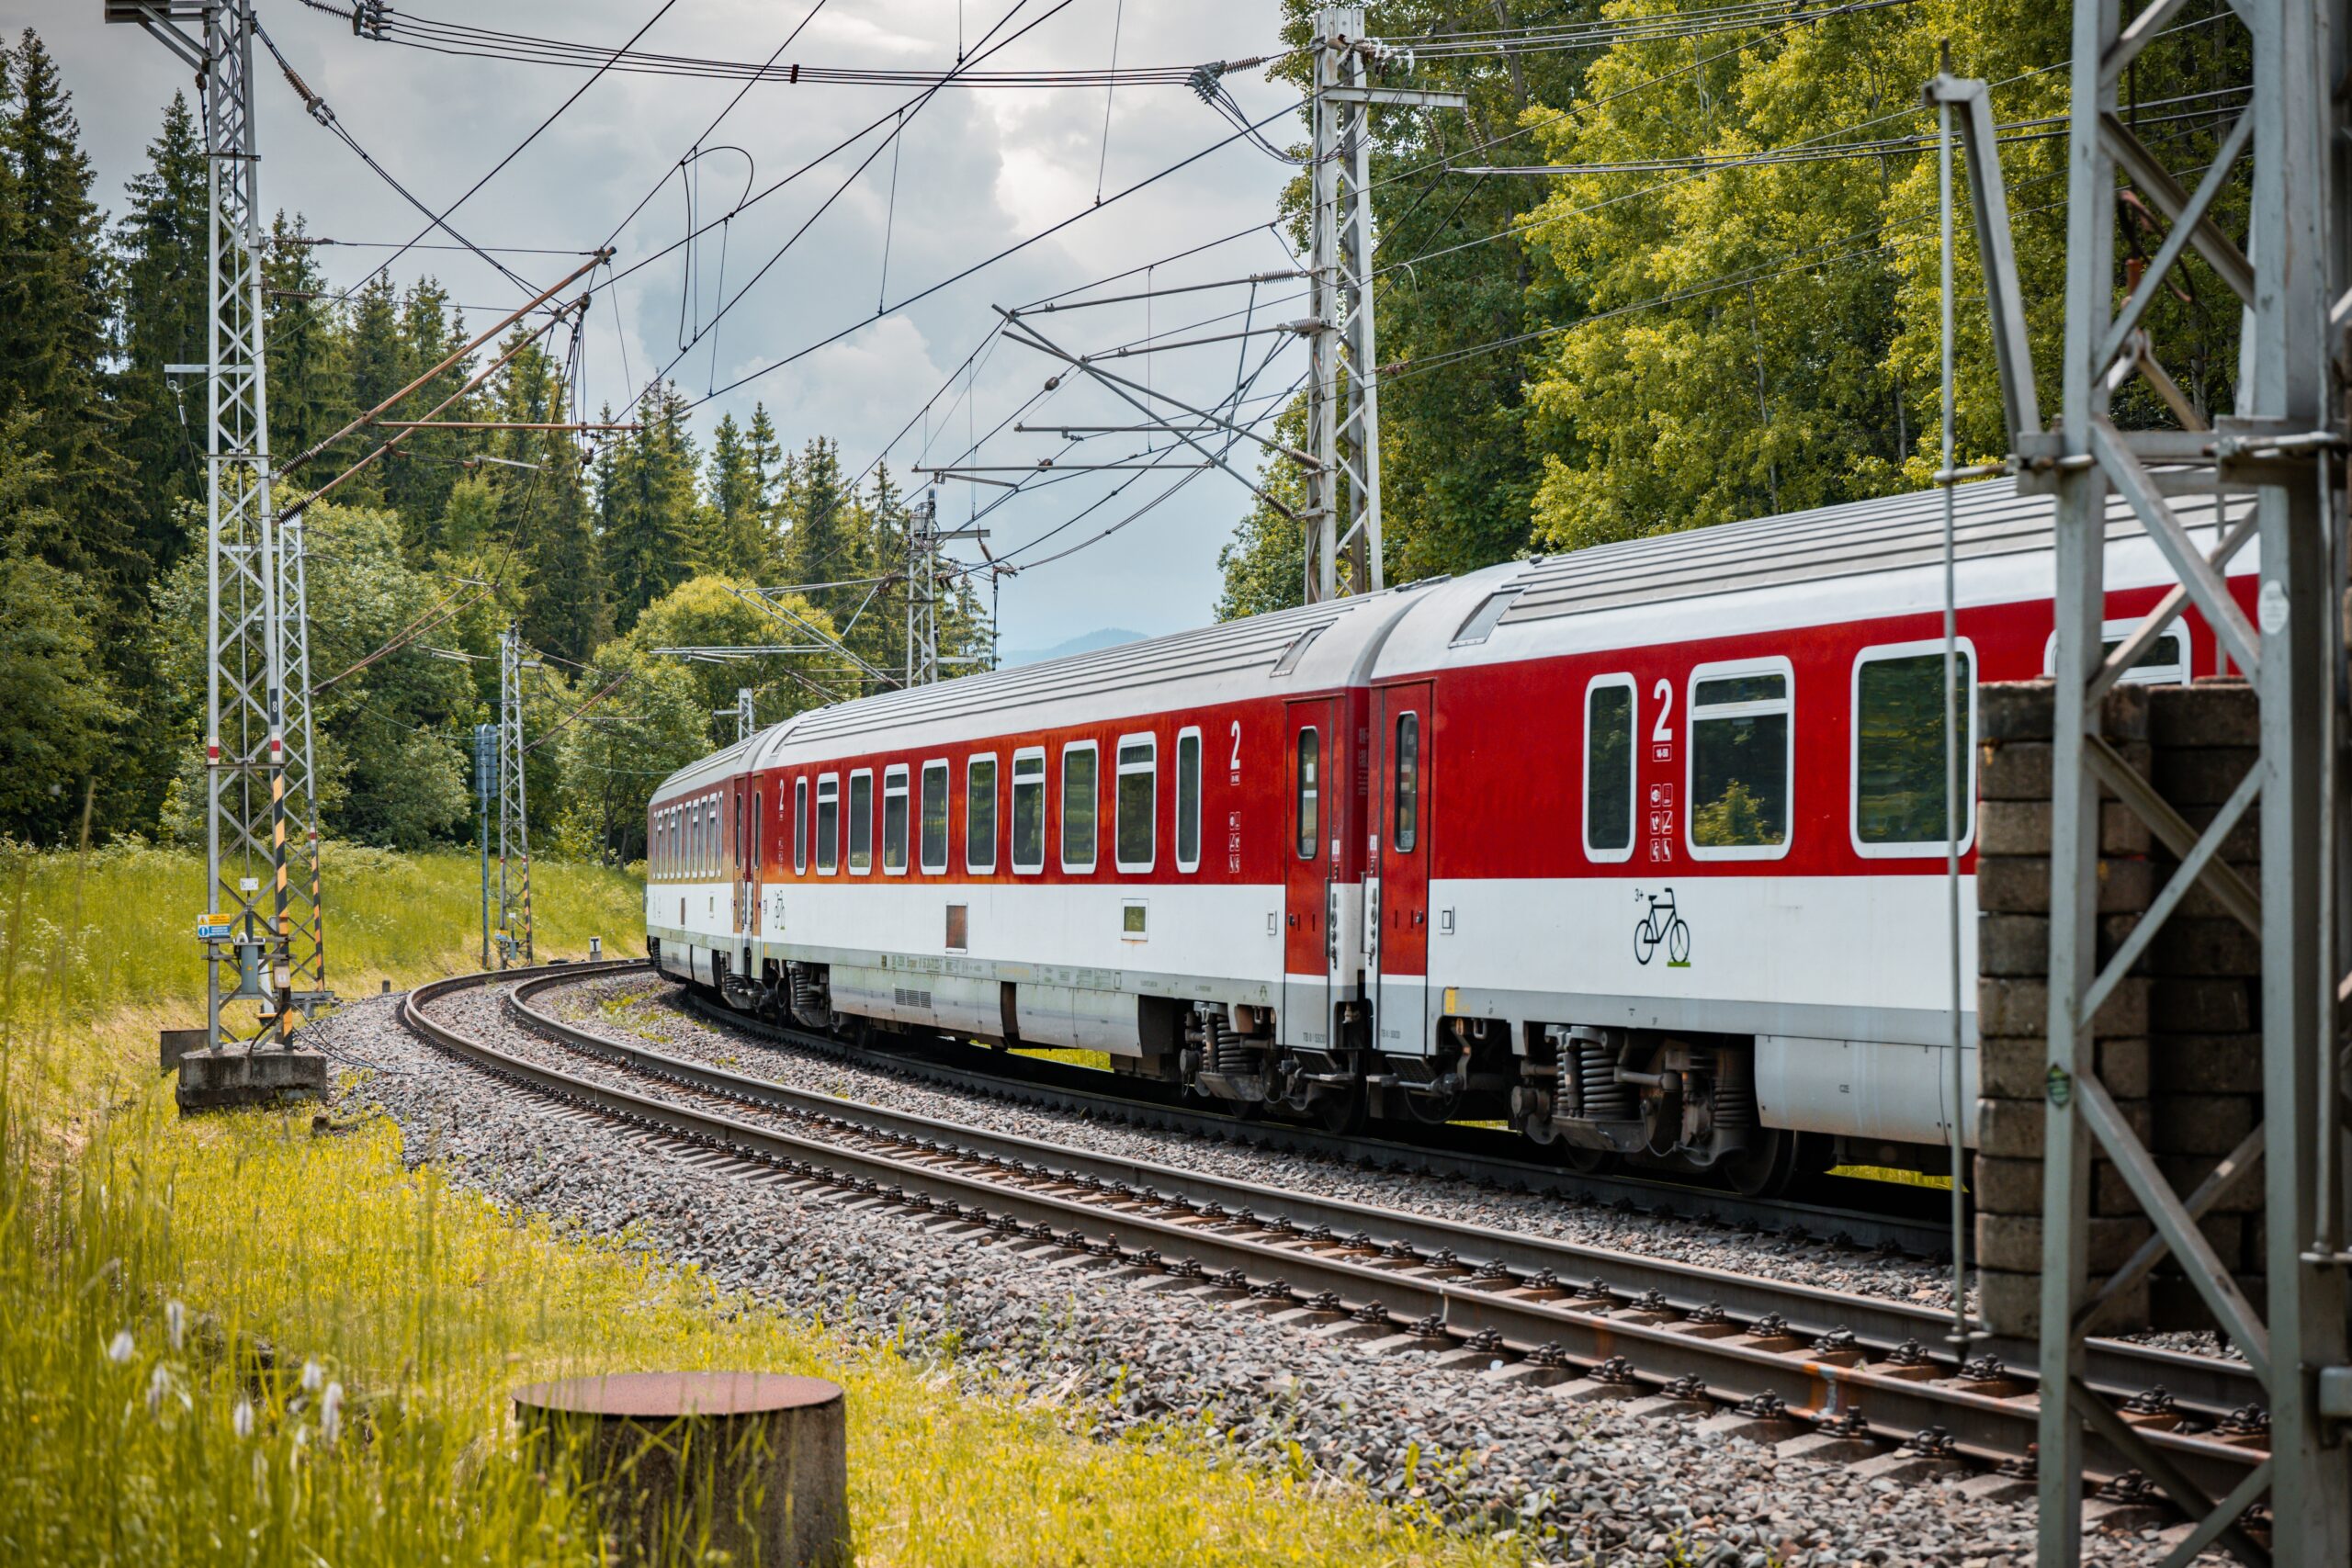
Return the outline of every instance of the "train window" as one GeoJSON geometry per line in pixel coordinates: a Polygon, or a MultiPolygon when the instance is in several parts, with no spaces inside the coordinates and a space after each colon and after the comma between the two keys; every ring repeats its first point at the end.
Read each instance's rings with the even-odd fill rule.
{"type": "MultiPolygon", "coordinates": [[[[1948,799],[1947,716],[1942,641],[1937,639],[1864,650],[1856,659],[1853,693],[1853,835],[1856,851],[1867,857],[1941,853],[1946,846],[1948,799]]],[[[1960,752],[1963,761],[1973,756],[1973,649],[1963,640],[1957,649],[1953,691],[1962,715],[1960,752]]],[[[1973,788],[1960,826],[1962,848],[1973,835],[1973,788]]]]}
{"type": "Polygon", "coordinates": [[[1151,735],[1123,736],[1118,744],[1116,771],[1114,845],[1116,868],[1123,873],[1141,873],[1152,870],[1156,857],[1157,762],[1156,739],[1151,735]]]}
{"type": "Polygon", "coordinates": [[[1583,793],[1584,844],[1588,857],[1598,862],[1623,862],[1631,857],[1634,837],[1636,689],[1630,675],[1615,674],[1594,678],[1587,691],[1583,793]]]}
{"type": "Polygon", "coordinates": [[[808,780],[805,775],[795,780],[793,800],[793,862],[796,874],[805,874],[808,868],[808,780]]]}
{"type": "Polygon", "coordinates": [[[920,868],[925,874],[941,874],[947,871],[949,823],[949,765],[944,759],[924,763],[922,775],[920,868]]]}
{"type": "Polygon", "coordinates": [[[1177,741],[1175,775],[1176,860],[1178,871],[1187,873],[1197,871],[1201,858],[1202,734],[1196,727],[1181,730],[1177,741]]]}
{"type": "Polygon", "coordinates": [[[816,869],[820,874],[832,874],[836,871],[839,841],[839,775],[830,773],[820,776],[817,784],[815,828],[816,869]]]}
{"type": "Polygon", "coordinates": [[[1016,874],[1033,874],[1042,871],[1046,778],[1046,760],[1041,748],[1014,753],[1012,775],[1012,865],[1016,874]]]}
{"type": "Polygon", "coordinates": [[[969,758],[967,766],[967,829],[966,863],[967,874],[993,874],[997,857],[997,759],[992,754],[969,758]]]}
{"type": "Polygon", "coordinates": [[[887,874],[904,874],[907,867],[909,827],[909,769],[904,765],[895,765],[886,769],[883,797],[883,825],[882,846],[883,867],[887,874]]]}
{"type": "Polygon", "coordinates": [[[1690,852],[1700,859],[1773,858],[1786,854],[1790,835],[1793,736],[1791,702],[1792,669],[1785,659],[1703,666],[1693,671],[1690,685],[1689,786],[1686,795],[1690,852]]]}
{"type": "Polygon", "coordinates": [[[1393,814],[1391,842],[1395,851],[1403,854],[1414,852],[1418,842],[1419,766],[1419,714],[1409,710],[1397,716],[1394,749],[1392,794],[1393,814]]]}
{"type": "Polygon", "coordinates": [[[1091,873],[1095,866],[1099,786],[1099,766],[1096,744],[1089,740],[1064,746],[1061,758],[1061,805],[1060,866],[1067,873],[1091,873]]]}
{"type": "Polygon", "coordinates": [[[1311,860],[1317,856],[1319,835],[1319,731],[1313,726],[1301,727],[1296,736],[1295,797],[1296,852],[1301,859],[1311,860]]]}
{"type": "Polygon", "coordinates": [[[850,776],[846,829],[848,841],[846,855],[847,868],[852,874],[865,874],[871,872],[873,858],[873,774],[870,769],[854,770],[850,776]]]}
{"type": "MultiPolygon", "coordinates": [[[[2185,683],[2191,679],[2189,644],[2186,630],[2177,624],[2160,635],[2144,653],[2119,678],[2118,684],[2185,683]]],[[[2112,655],[2140,625],[2139,617],[2105,621],[2102,626],[2103,656],[2112,655]]],[[[2045,642],[2044,676],[2054,675],[2055,635],[2053,631],[2045,642]]]]}

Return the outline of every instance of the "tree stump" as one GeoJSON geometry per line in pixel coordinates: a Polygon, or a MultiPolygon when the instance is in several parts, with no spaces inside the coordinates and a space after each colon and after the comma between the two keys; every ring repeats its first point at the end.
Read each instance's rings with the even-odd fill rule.
{"type": "Polygon", "coordinates": [[[692,1560],[697,1551],[724,1550],[736,1563],[771,1568],[848,1568],[852,1562],[847,1492],[845,1403],[841,1386],[820,1379],[762,1373],[651,1372],[575,1378],[526,1386],[514,1395],[524,1431],[543,1444],[541,1463],[582,1477],[599,1498],[604,1525],[628,1562],[692,1560]]]}

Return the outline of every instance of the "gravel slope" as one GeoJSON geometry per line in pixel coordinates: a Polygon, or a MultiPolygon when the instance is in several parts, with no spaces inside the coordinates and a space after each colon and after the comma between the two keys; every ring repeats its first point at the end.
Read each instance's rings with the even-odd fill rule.
{"type": "MultiPolygon", "coordinates": [[[[1383,1356],[1309,1338],[1220,1301],[1176,1294],[1069,1262],[1039,1262],[1006,1247],[950,1241],[926,1232],[918,1217],[705,1168],[608,1124],[567,1114],[434,1052],[397,1025],[391,1003],[372,998],[312,1026],[311,1038],[334,1054],[375,1066],[345,1093],[345,1109],[377,1108],[401,1122],[412,1157],[445,1160],[458,1179],[523,1212],[543,1212],[707,1270],[719,1281],[824,1317],[849,1334],[900,1337],[910,1355],[939,1358],[967,1389],[1057,1403],[1078,1423],[1106,1432],[1167,1420],[1209,1423],[1268,1463],[1300,1463],[1392,1496],[1422,1498],[1463,1521],[1512,1531],[1532,1562],[1658,1562],[1678,1549],[1694,1563],[1939,1562],[1967,1568],[2021,1568],[2032,1559],[2030,1508],[1973,1502],[1942,1484],[1865,1482],[1848,1470],[1782,1459],[1767,1447],[1703,1435],[1689,1418],[1639,1418],[1611,1405],[1570,1405],[1538,1389],[1484,1382],[1476,1371],[1432,1369],[1426,1354],[1383,1356]]],[[[512,1028],[494,992],[452,997],[438,1010],[451,1024],[511,1050],[554,1050],[512,1028]]],[[[2103,1540],[2106,1561],[2153,1562],[2161,1550],[2153,1535],[2103,1540]]],[[[1187,1140],[1161,1153],[1196,1159],[1208,1149],[1187,1140]]],[[[1472,1218],[1497,1198],[1480,1194],[1456,1212],[1472,1218]]],[[[847,1068],[803,1064],[839,1081],[847,1068]]]]}

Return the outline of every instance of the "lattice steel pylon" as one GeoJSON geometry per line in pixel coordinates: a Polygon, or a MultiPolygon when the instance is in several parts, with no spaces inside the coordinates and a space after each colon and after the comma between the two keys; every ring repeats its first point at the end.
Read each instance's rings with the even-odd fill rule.
{"type": "Polygon", "coordinates": [[[935,682],[940,677],[937,640],[937,557],[938,553],[936,489],[929,490],[922,503],[908,510],[906,646],[904,684],[909,687],[935,682]]]}
{"type": "Polygon", "coordinates": [[[518,628],[511,624],[500,636],[501,664],[498,733],[498,934],[501,969],[518,959],[527,966],[533,960],[530,848],[528,838],[521,680],[523,670],[539,668],[539,660],[526,659],[518,628]]]}
{"type": "Polygon", "coordinates": [[[208,1043],[284,1045],[299,1011],[332,998],[327,995],[311,756],[305,579],[299,526],[280,536],[275,518],[267,425],[257,145],[252,96],[253,0],[106,0],[106,21],[141,26],[198,75],[208,168],[209,356],[201,368],[207,379],[208,657],[206,733],[208,916],[199,925],[208,951],[208,1043]],[[232,1003],[258,1002],[251,1025],[232,1003]]]}
{"type": "Polygon", "coordinates": [[[1310,345],[1307,503],[1300,514],[1305,531],[1304,594],[1307,602],[1381,590],[1385,586],[1374,301],[1370,114],[1374,107],[1464,107],[1467,98],[1459,93],[1372,86],[1369,74],[1381,46],[1364,36],[1364,9],[1359,6],[1320,8],[1315,17],[1310,180],[1310,345]]]}
{"type": "MultiPolygon", "coordinates": [[[[2217,1540],[2247,1560],[2336,1568],[2352,1560],[2352,1356],[2347,1356],[2345,1127],[2337,1061],[2346,974],[2342,769],[2346,533],[2342,491],[2346,337],[2345,103],[2331,91],[2346,72],[2346,0],[2233,0],[2231,13],[2252,35],[2253,95],[2194,186],[2176,179],[2118,116],[2118,81],[2181,9],[2177,0],[2155,0],[2124,26],[2116,0],[2075,0],[2063,407],[2053,430],[2014,432],[2024,484],[2057,493],[2056,682],[2041,1354],[2040,1561],[2070,1568],[2080,1560],[2085,1427],[2170,1494],[2199,1523],[2166,1562],[2183,1562],[2217,1540]],[[2265,1122],[2198,1191],[2172,1188],[2098,1077],[2089,1021],[2194,886],[2245,922],[2260,939],[2265,1122]],[[2272,1419],[2270,1460],[2226,1498],[2208,1497],[2083,1382],[2083,1324],[2168,1250],[2265,1385],[2272,1419]],[[2260,753],[2244,785],[2201,832],[2159,795],[2098,732],[2101,700],[2174,617],[2193,604],[2259,695],[2260,753]],[[2173,397],[2138,327],[2190,247],[2243,301],[2245,335],[2237,412],[2211,427],[2173,397]],[[2101,966],[2097,886],[2102,785],[2143,817],[2182,863],[2138,926],[2101,966]],[[2103,637],[2105,508],[2110,491],[2125,499],[2179,581],[2117,647],[2103,637]],[[2155,1237],[2095,1296],[2086,1267],[2094,1148],[2110,1158],[2154,1224],[2155,1237]],[[2266,1294],[2258,1308],[2205,1241],[2198,1218],[2241,1174],[2258,1168],[2265,1182],[2266,1294]],[[2169,235],[2120,305],[2115,263],[2119,175],[2171,222],[2169,235]],[[2208,554],[2173,512],[2172,495],[2218,491],[2255,497],[2250,515],[2208,554]],[[2108,416],[2112,389],[2137,370],[2185,414],[2183,429],[2123,432],[2108,416]],[[2252,152],[2249,233],[2242,250],[2212,219],[2214,200],[2252,152]],[[2259,800],[2260,888],[2224,863],[2219,846],[2259,800]],[[2260,544],[2255,615],[2245,615],[2224,581],[2228,563],[2250,537],[2260,544]],[[2267,1555],[2237,1527],[2245,1508],[2267,1494],[2273,1536],[2267,1555]]],[[[2015,278],[1987,277],[1996,299],[2015,299],[2015,278]]]]}

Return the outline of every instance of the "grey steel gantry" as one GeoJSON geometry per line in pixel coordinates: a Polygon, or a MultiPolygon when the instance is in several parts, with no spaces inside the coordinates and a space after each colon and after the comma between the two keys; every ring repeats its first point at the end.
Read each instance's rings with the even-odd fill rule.
{"type": "MultiPolygon", "coordinates": [[[[2040,1562],[2070,1568],[2082,1559],[2083,1448],[2086,1428],[2164,1488],[2197,1522],[2165,1561],[2182,1564],[2217,1542],[2249,1561],[2331,1568],[2352,1562],[2352,1356],[2347,1350],[2346,1130],[2339,1053],[2348,981],[2345,793],[2346,376],[2352,364],[2346,159],[2346,0],[2233,0],[2229,12],[2251,37],[2252,95],[2204,171],[2177,179],[2118,114],[2118,85],[2138,55],[2176,20],[2184,0],[2154,0],[2126,25],[2116,0],[2075,0],[2062,411],[2052,429],[2038,427],[2015,264],[1982,245],[2019,483],[2058,496],[2052,887],[2041,1305],[2040,1562]],[[2090,1021],[2192,888],[2202,887],[2259,938],[2265,1122],[2190,1194],[2174,1189],[2098,1075],[2090,1021]],[[2084,1324],[2168,1251],[2264,1385],[2272,1420],[2270,1458],[2226,1497],[2208,1496],[2083,1381],[2084,1324]],[[2235,795],[2200,832],[2098,734],[2102,698],[2178,615],[2194,605],[2260,701],[2259,757],[2235,795]],[[2178,398],[2140,328],[2147,309],[2190,248],[2242,301],[2245,335],[2237,408],[2210,426],[2178,398]],[[2181,864],[2136,928],[2102,966],[2097,896],[2102,787],[2146,820],[2181,864]],[[2178,581],[2119,644],[2104,635],[2105,513],[2110,493],[2125,501],[2178,581]],[[2140,1254],[2094,1294],[2087,1266],[2093,1153],[2111,1160],[2155,1231],[2140,1254]],[[2265,1200],[2264,1300],[2251,1300],[2205,1240],[2198,1220],[2220,1196],[2258,1170],[2265,1200]],[[2168,235],[2119,306],[2115,253],[2120,178],[2170,221],[2168,235]],[[2212,491],[2255,498],[2249,516],[2209,550],[2182,525],[2170,498],[2212,491]],[[2146,376],[2183,428],[2122,431],[2109,420],[2110,394],[2134,373],[2146,376]],[[2243,249],[2213,220],[2214,201],[2252,157],[2248,232],[2243,249]],[[2259,889],[2222,863],[2220,845],[2259,803],[2259,889]],[[2249,540],[2260,542],[2255,615],[2245,614],[2225,581],[2229,563],[2249,540]],[[2248,1506],[2267,1498],[2272,1539],[2267,1552],[2239,1527],[2248,1506]]],[[[1994,128],[1979,85],[1940,78],[1929,92],[1957,105],[1973,94],[1972,177],[1984,192],[1994,128]]]]}
{"type": "Polygon", "coordinates": [[[277,525],[268,442],[261,256],[263,241],[252,73],[254,28],[252,0],[104,0],[105,21],[140,26],[196,73],[200,89],[208,179],[208,360],[168,369],[206,378],[208,565],[206,751],[208,911],[198,924],[208,958],[208,1046],[285,1047],[298,1014],[333,1001],[327,988],[309,676],[306,578],[300,525],[277,525]],[[232,1003],[257,1003],[250,1025],[232,1003]]]}
{"type": "Polygon", "coordinates": [[[539,660],[526,658],[518,627],[510,624],[500,637],[500,698],[498,726],[498,937],[502,969],[518,959],[526,967],[533,960],[533,927],[523,723],[522,671],[541,667],[539,660]]]}

